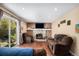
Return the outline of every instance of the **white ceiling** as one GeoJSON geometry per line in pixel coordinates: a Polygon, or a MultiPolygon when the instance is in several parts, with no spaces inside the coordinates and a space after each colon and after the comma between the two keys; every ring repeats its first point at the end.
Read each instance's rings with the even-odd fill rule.
{"type": "Polygon", "coordinates": [[[72,10],[72,8],[73,8],[79,5],[79,4],[74,4],[62,3],[64,4],[60,3],[7,3],[3,5],[8,8],[8,9],[12,11],[21,17],[25,19],[27,20],[25,21],[32,22],[52,22],[58,18],[56,17],[62,16],[62,15],[70,10],[72,10]]]}

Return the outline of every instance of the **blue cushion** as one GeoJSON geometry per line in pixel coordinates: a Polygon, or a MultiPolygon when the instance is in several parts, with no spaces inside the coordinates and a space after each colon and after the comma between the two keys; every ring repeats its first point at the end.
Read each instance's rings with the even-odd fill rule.
{"type": "Polygon", "coordinates": [[[33,56],[33,48],[9,48],[3,47],[5,48],[0,48],[0,56],[33,56]]]}

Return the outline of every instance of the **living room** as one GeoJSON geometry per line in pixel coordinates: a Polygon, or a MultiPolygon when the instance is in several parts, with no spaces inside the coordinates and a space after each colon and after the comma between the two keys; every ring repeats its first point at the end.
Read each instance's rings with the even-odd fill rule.
{"type": "MultiPolygon", "coordinates": [[[[56,3],[56,4],[52,3],[51,4],[30,4],[30,3],[29,4],[21,4],[20,2],[19,4],[9,4],[8,2],[7,4],[0,4],[0,14],[2,15],[0,17],[1,20],[0,20],[1,23],[0,23],[0,26],[3,25],[6,25],[2,23],[6,21],[2,21],[6,19],[9,21],[5,23],[10,25],[7,25],[8,27],[6,27],[7,30],[4,30],[3,29],[1,30],[1,27],[0,27],[0,30],[1,30],[0,34],[1,33],[1,36],[0,36],[0,47],[20,47],[20,48],[31,48],[34,49],[35,52],[34,53],[35,56],[46,56],[47,55],[47,56],[53,56],[56,55],[56,56],[59,56],[62,55],[62,56],[78,56],[79,55],[79,47],[78,47],[78,43],[79,43],[79,37],[78,36],[79,36],[78,32],[79,33],[79,20],[78,19],[79,19],[79,16],[78,15],[79,15],[79,11],[78,10],[79,10],[79,4],[75,3],[75,4],[71,3],[69,4],[67,3],[67,4],[64,4],[64,3],[59,4],[59,3],[58,4],[56,3]],[[60,44],[56,46],[55,44],[60,44]],[[6,37],[6,35],[9,37],[6,37]],[[6,35],[4,35],[5,33],[6,35]],[[6,38],[4,38],[5,36],[6,38]],[[4,40],[2,40],[3,38],[4,40]],[[66,41],[64,42],[64,40],[66,41]],[[20,9],[22,9],[20,10],[20,9]],[[8,23],[8,22],[10,22],[8,23]],[[7,34],[7,33],[9,33],[7,34]],[[5,40],[5,42],[4,41],[5,40]],[[6,42],[8,42],[6,43],[6,42]],[[66,45],[68,45],[66,46],[66,45]],[[3,20],[2,20],[3,19],[3,20]],[[9,20],[8,20],[9,19],[9,20]],[[3,36],[2,36],[3,35],[3,36]],[[8,40],[7,40],[8,39],[8,40]]],[[[2,26],[2,28],[5,28],[5,26],[4,27],[2,26]]],[[[7,50],[7,49],[5,48],[7,50]]],[[[4,52],[5,53],[5,52],[4,52]]],[[[6,54],[7,54],[7,53],[6,54]]],[[[1,55],[1,54],[0,55],[1,55]]]]}

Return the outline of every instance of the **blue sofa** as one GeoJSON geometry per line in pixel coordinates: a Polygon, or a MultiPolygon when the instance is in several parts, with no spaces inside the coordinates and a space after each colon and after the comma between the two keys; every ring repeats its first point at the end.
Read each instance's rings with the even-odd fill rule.
{"type": "Polygon", "coordinates": [[[3,48],[0,47],[0,56],[33,56],[33,48],[11,48],[3,47],[5,48],[1,47],[3,48]]]}

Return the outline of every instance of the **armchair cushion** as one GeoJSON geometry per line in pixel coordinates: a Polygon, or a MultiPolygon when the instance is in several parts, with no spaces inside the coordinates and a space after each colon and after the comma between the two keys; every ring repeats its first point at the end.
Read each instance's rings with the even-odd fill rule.
{"type": "Polygon", "coordinates": [[[64,37],[68,35],[62,34],[55,34],[54,37],[54,39],[58,40],[56,41],[61,41],[63,38],[64,37]]]}
{"type": "Polygon", "coordinates": [[[69,48],[67,46],[59,44],[56,44],[55,47],[55,53],[54,54],[58,56],[62,56],[67,54],[68,52],[69,54],[69,48]]]}

